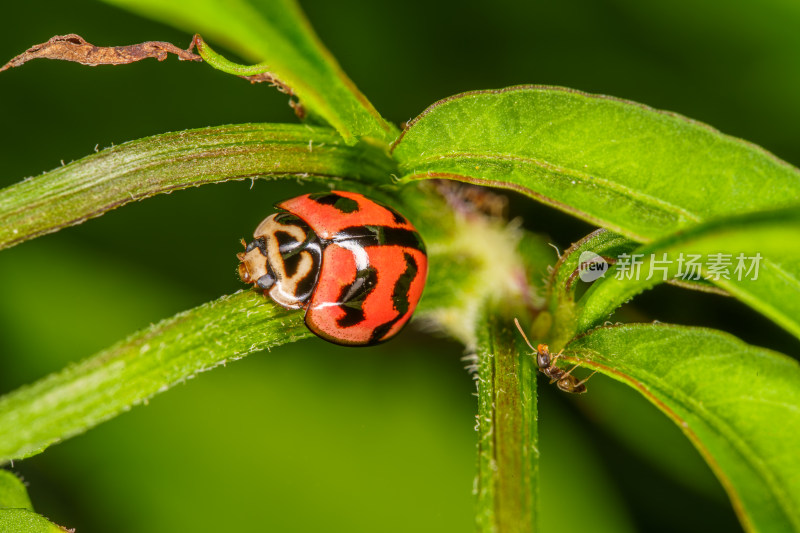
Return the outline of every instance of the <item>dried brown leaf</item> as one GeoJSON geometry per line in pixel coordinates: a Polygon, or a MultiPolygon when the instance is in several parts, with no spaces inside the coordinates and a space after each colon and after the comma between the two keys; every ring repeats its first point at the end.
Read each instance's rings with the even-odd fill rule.
{"type": "Polygon", "coordinates": [[[195,54],[190,50],[183,50],[168,42],[152,41],[128,46],[100,47],[91,44],[81,37],[75,34],[70,34],[59,36],[54,36],[46,42],[32,47],[14,58],[0,68],[0,72],[10,68],[20,66],[33,59],[42,58],[63,60],[75,62],[90,66],[128,64],[148,58],[154,58],[160,61],[165,60],[170,53],[174,54],[181,60],[202,61],[201,57],[195,54]]]}

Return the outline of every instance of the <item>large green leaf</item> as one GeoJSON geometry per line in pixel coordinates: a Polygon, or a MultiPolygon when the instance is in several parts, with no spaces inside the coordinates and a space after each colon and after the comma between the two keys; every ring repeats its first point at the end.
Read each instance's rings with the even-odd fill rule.
{"type": "Polygon", "coordinates": [[[0,249],[86,220],[133,201],[183,188],[230,180],[263,177],[291,177],[297,175],[313,178],[324,177],[326,182],[347,178],[365,181],[384,181],[392,166],[380,149],[363,144],[348,147],[332,129],[296,125],[246,124],[214,127],[152,136],[106,149],[39,176],[27,179],[0,191],[0,249]]]}
{"type": "Polygon", "coordinates": [[[568,344],[564,353],[567,360],[577,360],[635,388],[674,421],[698,449],[724,486],[743,525],[749,531],[788,532],[800,530],[800,457],[797,453],[800,442],[800,366],[795,360],[768,350],[750,346],[727,334],[712,330],[656,324],[637,324],[598,328],[568,344]]]}
{"type": "Polygon", "coordinates": [[[647,242],[710,218],[792,205],[800,199],[800,171],[758,147],[723,134],[710,127],[675,114],[605,96],[591,95],[563,88],[530,86],[462,94],[437,102],[413,121],[393,148],[404,179],[446,178],[514,190],[638,241],[647,242]]]}
{"type": "Polygon", "coordinates": [[[158,0],[103,0],[192,33],[200,33],[205,37],[221,43],[255,63],[266,63],[272,75],[295,94],[308,112],[325,120],[351,143],[358,137],[372,137],[388,144],[396,137],[397,129],[384,120],[366,98],[346,75],[328,50],[323,46],[294,0],[180,0],[165,2],[158,0]]]}
{"type": "Polygon", "coordinates": [[[683,263],[692,255],[701,257],[704,268],[702,273],[718,285],[800,337],[800,225],[800,210],[792,208],[751,214],[712,221],[639,248],[631,253],[641,255],[642,264],[637,275],[632,261],[626,261],[627,266],[621,268],[622,263],[618,263],[603,280],[595,283],[584,297],[577,325],[578,331],[583,331],[603,321],[620,305],[642,291],[667,279],[674,279],[683,263]],[[725,266],[727,279],[710,271],[718,254],[730,264],[725,266]],[[743,270],[736,271],[741,253],[743,270]],[[763,260],[753,260],[760,255],[763,260]],[[661,272],[658,267],[667,267],[661,272]]]}

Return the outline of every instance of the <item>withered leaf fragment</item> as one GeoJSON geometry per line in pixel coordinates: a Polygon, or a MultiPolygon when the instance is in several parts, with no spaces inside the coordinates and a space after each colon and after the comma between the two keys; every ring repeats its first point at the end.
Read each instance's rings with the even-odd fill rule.
{"type": "Polygon", "coordinates": [[[63,60],[75,62],[90,66],[128,64],[148,58],[154,58],[160,61],[165,60],[170,53],[174,54],[181,60],[202,61],[201,57],[188,50],[183,50],[168,42],[152,41],[127,46],[101,47],[93,45],[78,35],[73,34],[54,36],[46,42],[32,47],[14,58],[0,68],[0,72],[10,68],[20,66],[33,59],[42,58],[63,60]]]}

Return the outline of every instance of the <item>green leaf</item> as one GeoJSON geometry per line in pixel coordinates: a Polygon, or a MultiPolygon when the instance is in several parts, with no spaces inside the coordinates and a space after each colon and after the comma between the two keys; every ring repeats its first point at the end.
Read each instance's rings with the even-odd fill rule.
{"type": "Polygon", "coordinates": [[[702,220],[790,205],[800,199],[800,171],[758,147],[725,135],[712,128],[673,113],[659,111],[632,102],[555,87],[528,86],[461,94],[435,103],[412,122],[392,149],[404,179],[446,178],[517,191],[643,243],[659,238],[702,220]]]}
{"type": "Polygon", "coordinates": [[[11,472],[0,468],[0,510],[5,509],[23,509],[32,510],[33,508],[25,487],[22,481],[15,475],[11,472]]]}
{"type": "Polygon", "coordinates": [[[49,172],[0,190],[0,249],[85,221],[132,201],[193,186],[239,179],[300,176],[328,182],[343,179],[384,182],[393,167],[381,150],[368,145],[346,146],[332,129],[296,125],[245,124],[206,128],[152,136],[110,148],[49,172]]]}
{"type": "Polygon", "coordinates": [[[312,335],[304,326],[301,313],[280,308],[258,293],[247,291],[227,296],[172,317],[137,333],[95,356],[0,398],[0,464],[39,453],[52,444],[80,433],[138,404],[143,403],[156,394],[211,368],[254,352],[298,340],[312,335]]]}
{"type": "Polygon", "coordinates": [[[579,361],[635,388],[675,422],[701,453],[725,488],[746,531],[790,532],[800,530],[800,457],[797,452],[800,427],[800,366],[795,360],[768,350],[750,346],[727,334],[713,330],[656,324],[638,324],[598,328],[568,344],[564,353],[566,361],[579,361]]]}
{"type": "Polygon", "coordinates": [[[397,129],[384,120],[372,105],[347,76],[313,31],[297,3],[292,0],[233,0],[222,2],[215,0],[183,0],[168,2],[156,0],[105,0],[106,2],[193,33],[199,33],[222,44],[253,62],[269,64],[270,73],[283,85],[288,86],[308,112],[320,117],[332,126],[351,144],[359,137],[371,137],[387,144],[396,139],[397,129]]]}
{"type": "Polygon", "coordinates": [[[477,374],[479,411],[476,428],[479,433],[479,460],[476,487],[478,501],[476,519],[479,532],[522,532],[536,529],[538,486],[538,450],[536,369],[510,319],[502,318],[497,312],[490,312],[478,332],[478,349],[473,369],[477,374]]]}
{"type": "Polygon", "coordinates": [[[39,533],[64,532],[62,528],[53,524],[45,518],[35,513],[32,506],[23,482],[12,473],[6,470],[0,469],[0,533],[39,533]]]}
{"type": "Polygon", "coordinates": [[[54,524],[43,517],[31,511],[24,509],[10,509],[6,510],[0,510],[0,532],[5,533],[65,533],[67,530],[54,524]]]}
{"type": "MultiPolygon", "coordinates": [[[[605,279],[594,284],[581,301],[582,307],[577,325],[578,331],[584,331],[606,319],[616,308],[640,292],[678,274],[681,256],[699,255],[707,264],[709,255],[727,254],[731,265],[727,268],[729,279],[722,278],[712,281],[746,303],[769,317],[800,338],[800,213],[800,209],[790,208],[781,210],[750,214],[707,223],[639,248],[633,253],[642,254],[643,262],[638,276],[628,269],[633,279],[628,279],[618,263],[607,275],[605,279]],[[757,279],[752,279],[756,272],[735,271],[739,254],[743,254],[745,270],[754,262],[746,259],[759,255],[764,258],[759,262],[757,279]],[[667,266],[666,273],[661,272],[650,267],[667,266]],[[653,263],[652,257],[662,264],[653,263]]],[[[715,276],[705,268],[706,276],[715,276]]]]}

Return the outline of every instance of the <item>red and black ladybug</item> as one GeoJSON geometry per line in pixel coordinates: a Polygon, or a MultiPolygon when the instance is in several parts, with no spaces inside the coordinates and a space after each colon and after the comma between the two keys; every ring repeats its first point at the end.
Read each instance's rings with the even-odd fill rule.
{"type": "Polygon", "coordinates": [[[324,339],[341,345],[372,345],[386,340],[398,333],[410,318],[422,294],[427,274],[427,258],[424,243],[412,224],[394,209],[353,192],[332,191],[304,195],[276,204],[281,212],[271,215],[261,222],[254,233],[255,240],[245,245],[245,252],[237,254],[241,279],[262,289],[278,304],[291,309],[306,308],[305,323],[310,330],[324,339]]]}

